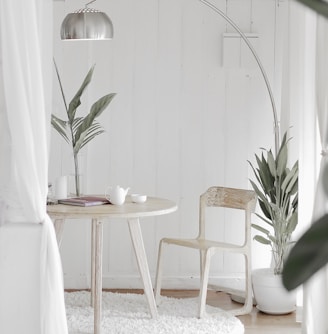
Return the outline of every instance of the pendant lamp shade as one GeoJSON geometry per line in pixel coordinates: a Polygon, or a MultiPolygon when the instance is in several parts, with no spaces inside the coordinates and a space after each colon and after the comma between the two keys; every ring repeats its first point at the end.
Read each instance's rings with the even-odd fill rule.
{"type": "Polygon", "coordinates": [[[63,21],[61,27],[61,40],[108,40],[113,38],[113,25],[109,17],[105,13],[95,9],[85,7],[67,15],[63,21]]]}

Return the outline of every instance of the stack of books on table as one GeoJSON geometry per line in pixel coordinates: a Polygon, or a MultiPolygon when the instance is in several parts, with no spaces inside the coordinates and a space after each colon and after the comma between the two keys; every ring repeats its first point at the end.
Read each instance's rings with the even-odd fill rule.
{"type": "Polygon", "coordinates": [[[105,197],[95,196],[82,196],[80,197],[75,197],[71,198],[61,199],[58,200],[58,204],[72,205],[77,206],[87,207],[88,206],[94,206],[99,205],[110,204],[109,199],[108,201],[105,197]]]}

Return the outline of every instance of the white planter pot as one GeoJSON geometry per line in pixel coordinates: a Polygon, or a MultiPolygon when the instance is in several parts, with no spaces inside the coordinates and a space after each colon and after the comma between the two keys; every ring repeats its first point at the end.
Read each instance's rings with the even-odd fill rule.
{"type": "Polygon", "coordinates": [[[290,292],[285,289],[282,283],[281,275],[274,275],[272,269],[268,268],[258,269],[252,271],[252,279],[253,291],[257,306],[256,307],[261,311],[268,314],[287,314],[295,311],[296,307],[296,292],[294,291],[290,292]]]}

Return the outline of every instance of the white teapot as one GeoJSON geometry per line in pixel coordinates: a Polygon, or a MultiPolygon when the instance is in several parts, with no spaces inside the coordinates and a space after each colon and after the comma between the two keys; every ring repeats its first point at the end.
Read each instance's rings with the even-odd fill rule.
{"type": "Polygon", "coordinates": [[[114,187],[108,187],[105,194],[106,198],[110,201],[111,204],[118,205],[122,205],[125,201],[126,196],[130,188],[123,189],[123,188],[118,185],[114,187]]]}

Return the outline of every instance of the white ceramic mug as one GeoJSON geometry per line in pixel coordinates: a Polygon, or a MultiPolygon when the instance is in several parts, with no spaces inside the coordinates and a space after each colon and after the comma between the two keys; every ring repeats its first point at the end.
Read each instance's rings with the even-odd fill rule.
{"type": "Polygon", "coordinates": [[[67,176],[59,176],[61,177],[57,177],[55,181],[55,199],[63,199],[67,198],[67,176]]]}

